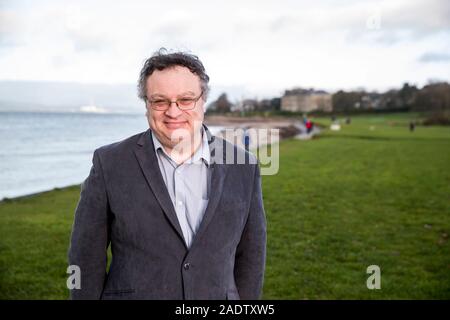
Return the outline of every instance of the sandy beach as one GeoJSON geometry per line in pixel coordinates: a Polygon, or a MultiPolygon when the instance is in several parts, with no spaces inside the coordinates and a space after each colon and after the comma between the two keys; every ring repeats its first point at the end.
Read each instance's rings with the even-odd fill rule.
{"type": "Polygon", "coordinates": [[[295,118],[268,117],[240,117],[232,116],[210,115],[206,115],[204,121],[206,125],[222,126],[228,128],[243,128],[247,127],[256,128],[280,128],[298,124],[299,120],[295,118]]]}
{"type": "Polygon", "coordinates": [[[244,133],[247,133],[250,137],[250,149],[270,144],[275,143],[282,139],[297,136],[303,132],[303,124],[299,119],[293,118],[269,117],[243,117],[214,115],[205,116],[204,123],[207,125],[223,127],[225,129],[216,134],[229,141],[242,147],[244,146],[244,133]]]}

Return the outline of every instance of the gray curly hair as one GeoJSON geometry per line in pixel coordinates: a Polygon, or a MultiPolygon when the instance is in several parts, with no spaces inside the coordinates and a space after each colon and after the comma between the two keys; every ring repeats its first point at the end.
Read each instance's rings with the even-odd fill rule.
{"type": "Polygon", "coordinates": [[[146,83],[149,76],[156,70],[164,70],[164,69],[176,66],[182,66],[188,68],[193,73],[197,75],[200,79],[201,87],[203,94],[203,100],[206,101],[210,89],[208,84],[209,82],[209,78],[202,63],[197,56],[189,53],[177,51],[177,52],[169,53],[167,49],[161,48],[152,55],[152,56],[145,61],[140,73],[138,84],[138,97],[145,101],[147,99],[146,94],[146,83]]]}

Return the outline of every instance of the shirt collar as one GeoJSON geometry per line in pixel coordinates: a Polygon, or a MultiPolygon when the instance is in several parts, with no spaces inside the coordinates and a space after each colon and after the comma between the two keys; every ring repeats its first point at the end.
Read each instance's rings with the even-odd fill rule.
{"type": "MultiPolygon", "coordinates": [[[[207,134],[203,126],[202,126],[201,130],[202,137],[202,141],[200,146],[193,155],[193,156],[184,162],[185,163],[196,163],[201,160],[203,160],[208,167],[210,163],[210,152],[207,134]]],[[[159,140],[153,132],[151,132],[152,139],[153,141],[154,149],[156,153],[160,150],[170,159],[171,159],[170,155],[167,154],[160,141],[159,140]]]]}

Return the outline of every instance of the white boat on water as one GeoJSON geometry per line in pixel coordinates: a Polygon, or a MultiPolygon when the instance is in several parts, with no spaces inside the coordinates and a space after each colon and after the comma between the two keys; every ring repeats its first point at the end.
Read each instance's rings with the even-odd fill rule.
{"type": "Polygon", "coordinates": [[[107,113],[107,110],[104,108],[96,106],[92,104],[90,105],[81,106],[80,109],[79,107],[80,112],[91,113],[107,113]]]}

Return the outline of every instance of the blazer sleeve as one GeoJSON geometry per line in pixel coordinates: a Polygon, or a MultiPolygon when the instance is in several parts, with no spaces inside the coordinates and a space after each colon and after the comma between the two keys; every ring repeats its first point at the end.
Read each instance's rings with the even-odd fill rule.
{"type": "Polygon", "coordinates": [[[107,249],[109,242],[109,233],[108,214],[109,210],[108,199],[101,164],[97,149],[93,156],[93,163],[89,175],[81,186],[80,198],[75,213],[68,256],[69,265],[77,265],[80,269],[80,277],[81,289],[70,289],[70,295],[71,299],[100,299],[103,289],[106,276],[107,254],[107,249]]]}
{"type": "Polygon", "coordinates": [[[236,284],[240,298],[246,300],[260,299],[263,283],[266,254],[266,222],[261,189],[261,180],[259,166],[255,165],[255,170],[253,188],[249,214],[236,252],[234,273],[236,284]]]}

